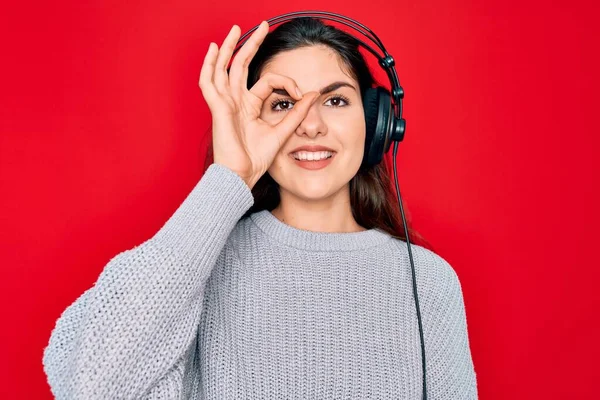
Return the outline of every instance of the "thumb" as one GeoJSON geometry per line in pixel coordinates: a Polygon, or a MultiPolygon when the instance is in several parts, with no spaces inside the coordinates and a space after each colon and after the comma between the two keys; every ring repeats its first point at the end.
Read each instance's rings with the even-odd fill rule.
{"type": "Polygon", "coordinates": [[[275,134],[279,136],[280,143],[284,143],[291,134],[298,126],[306,116],[310,108],[320,96],[320,93],[315,91],[305,93],[302,97],[279,123],[275,125],[275,134]]]}

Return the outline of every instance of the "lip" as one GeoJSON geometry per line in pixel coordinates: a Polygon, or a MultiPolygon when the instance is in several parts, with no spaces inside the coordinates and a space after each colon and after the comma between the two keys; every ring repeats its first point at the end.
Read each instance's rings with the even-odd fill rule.
{"type": "Polygon", "coordinates": [[[324,146],[318,145],[305,145],[296,148],[290,152],[290,155],[299,151],[317,152],[318,151],[329,151],[334,153],[336,152],[332,149],[324,146]]]}

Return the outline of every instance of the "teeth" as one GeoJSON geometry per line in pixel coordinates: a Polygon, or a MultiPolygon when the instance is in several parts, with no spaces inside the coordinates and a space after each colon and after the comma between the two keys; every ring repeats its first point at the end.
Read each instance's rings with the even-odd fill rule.
{"type": "Polygon", "coordinates": [[[332,157],[333,153],[333,152],[329,151],[313,152],[301,151],[292,154],[295,159],[300,160],[304,160],[315,161],[332,157]]]}

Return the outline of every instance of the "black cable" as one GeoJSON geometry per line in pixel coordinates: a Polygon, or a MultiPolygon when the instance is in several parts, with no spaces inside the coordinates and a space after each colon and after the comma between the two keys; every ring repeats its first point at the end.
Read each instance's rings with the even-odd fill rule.
{"type": "Polygon", "coordinates": [[[423,381],[423,386],[422,399],[427,400],[426,381],[426,368],[425,351],[423,330],[419,303],[417,289],[416,276],[408,231],[402,202],[400,192],[397,174],[397,164],[396,166],[398,141],[394,141],[393,148],[393,169],[397,198],[401,213],[407,244],[412,273],[413,294],[414,296],[417,316],[420,336],[422,361],[423,381]]]}

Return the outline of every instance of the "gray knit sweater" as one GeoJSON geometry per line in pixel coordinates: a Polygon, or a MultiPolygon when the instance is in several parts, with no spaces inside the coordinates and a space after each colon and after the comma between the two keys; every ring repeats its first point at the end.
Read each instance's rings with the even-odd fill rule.
{"type": "MultiPolygon", "coordinates": [[[[304,399],[421,399],[422,377],[419,334],[406,244],[377,229],[348,233],[328,233],[299,230],[280,221],[266,210],[241,218],[253,203],[252,192],[241,178],[225,166],[212,164],[179,207],[156,234],[141,244],[117,254],[106,265],[94,285],[68,306],[57,320],[43,354],[43,366],[52,392],[57,399],[304,399]]],[[[461,286],[454,270],[443,258],[420,246],[412,245],[423,321],[427,361],[428,395],[430,400],[477,399],[476,378],[470,350],[461,286]]]]}

